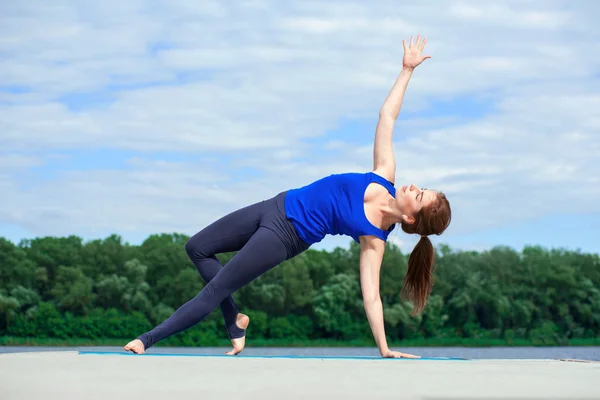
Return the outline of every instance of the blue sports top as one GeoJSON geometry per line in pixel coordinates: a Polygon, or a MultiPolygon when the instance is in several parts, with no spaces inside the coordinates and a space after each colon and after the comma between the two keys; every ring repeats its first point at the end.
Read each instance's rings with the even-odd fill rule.
{"type": "Polygon", "coordinates": [[[386,241],[389,233],[395,228],[394,224],[386,231],[372,224],[367,218],[364,211],[364,194],[369,184],[375,182],[385,187],[391,195],[395,197],[396,191],[393,184],[374,172],[354,173],[334,174],[316,181],[308,185],[288,191],[285,200],[285,210],[288,218],[292,220],[299,237],[309,245],[319,242],[328,234],[333,235],[348,235],[359,243],[359,236],[368,235],[373,235],[386,241]]]}

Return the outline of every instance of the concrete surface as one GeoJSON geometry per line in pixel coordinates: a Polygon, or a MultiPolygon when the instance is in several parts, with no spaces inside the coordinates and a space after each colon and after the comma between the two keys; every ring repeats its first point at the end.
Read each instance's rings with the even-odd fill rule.
{"type": "Polygon", "coordinates": [[[321,359],[161,356],[81,355],[76,352],[35,352],[31,353],[12,353],[0,355],[0,400],[67,399],[93,400],[98,399],[142,399],[146,400],[213,399],[329,399],[415,399],[432,400],[455,399],[471,400],[480,399],[600,399],[600,362],[571,362],[555,360],[480,360],[458,361],[397,360],[321,359]]]}

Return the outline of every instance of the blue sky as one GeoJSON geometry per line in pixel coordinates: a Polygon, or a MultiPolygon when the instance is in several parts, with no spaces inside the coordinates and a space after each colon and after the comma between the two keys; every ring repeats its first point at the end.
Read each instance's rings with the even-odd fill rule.
{"type": "MultiPolygon", "coordinates": [[[[528,244],[600,253],[600,167],[599,160],[600,59],[600,30],[590,16],[599,7],[592,1],[498,2],[488,6],[476,1],[440,2],[435,9],[415,1],[392,7],[386,2],[369,6],[361,2],[281,3],[258,1],[177,3],[159,8],[144,2],[98,6],[67,2],[42,8],[35,1],[8,6],[0,19],[5,37],[0,43],[0,189],[3,203],[0,212],[0,235],[13,241],[47,235],[78,235],[90,240],[116,233],[134,244],[159,231],[192,234],[225,213],[329,174],[347,171],[368,171],[372,165],[372,141],[378,110],[401,68],[402,40],[420,33],[428,36],[427,53],[433,55],[413,75],[394,134],[398,185],[412,183],[445,191],[451,202],[455,219],[446,234],[433,240],[456,248],[482,250],[502,244],[519,249],[528,244]]],[[[408,252],[417,239],[397,231],[393,240],[408,252]]],[[[349,245],[351,239],[338,237],[325,239],[317,248],[349,245]]]]}

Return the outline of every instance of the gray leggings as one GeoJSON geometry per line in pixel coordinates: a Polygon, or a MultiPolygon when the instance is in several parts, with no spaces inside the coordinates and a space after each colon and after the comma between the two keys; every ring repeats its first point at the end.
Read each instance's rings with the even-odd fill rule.
{"type": "Polygon", "coordinates": [[[291,221],[286,218],[284,204],[286,191],[268,200],[262,201],[230,213],[211,224],[190,238],[186,245],[186,251],[207,284],[195,297],[181,306],[166,320],[150,331],[142,334],[138,337],[147,349],[161,340],[191,327],[200,322],[219,305],[223,315],[229,338],[238,338],[245,335],[245,331],[236,325],[237,307],[231,294],[269,270],[286,260],[294,257],[310,247],[299,238],[291,221]],[[239,252],[223,267],[216,258],[216,254],[235,251],[239,252]]]}

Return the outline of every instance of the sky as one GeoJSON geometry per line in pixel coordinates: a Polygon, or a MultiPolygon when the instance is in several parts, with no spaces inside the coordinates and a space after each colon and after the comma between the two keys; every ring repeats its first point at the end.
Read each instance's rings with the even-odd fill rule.
{"type": "MultiPolygon", "coordinates": [[[[600,27],[596,22],[600,1],[510,0],[492,2],[439,0],[365,1],[144,1],[110,2],[25,0],[0,4],[0,236],[17,243],[25,238],[77,235],[89,241],[115,234],[136,245],[152,234],[177,232],[190,235],[229,212],[334,173],[371,171],[374,133],[379,109],[402,68],[403,40],[421,34],[429,39],[424,53],[432,56],[414,71],[394,133],[397,187],[410,183],[444,192],[452,204],[453,220],[446,233],[431,240],[458,250],[482,251],[500,245],[520,250],[527,245],[600,253],[600,27]]],[[[418,239],[397,229],[390,240],[409,252],[418,239]]],[[[337,236],[327,238],[312,248],[347,247],[353,239],[337,236]]]]}

